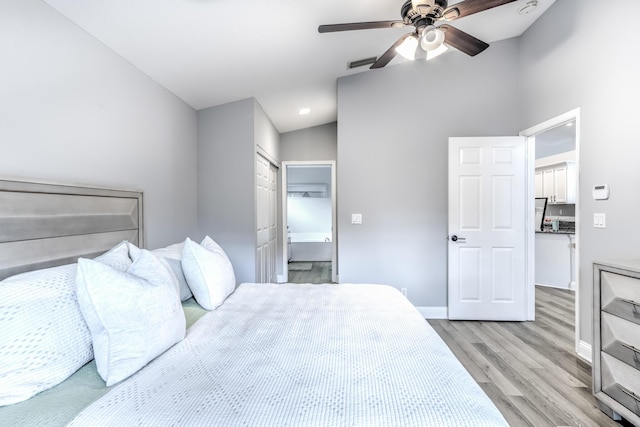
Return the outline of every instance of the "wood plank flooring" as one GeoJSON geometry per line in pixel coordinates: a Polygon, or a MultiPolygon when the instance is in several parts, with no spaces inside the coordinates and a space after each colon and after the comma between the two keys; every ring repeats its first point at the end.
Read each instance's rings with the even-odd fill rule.
{"type": "Polygon", "coordinates": [[[574,292],[544,287],[536,287],[536,322],[492,322],[429,320],[430,323],[496,405],[511,426],[592,426],[596,427],[630,425],[626,422],[616,423],[598,409],[591,391],[591,366],[576,355],[574,349],[574,292]]]}
{"type": "MultiPolygon", "coordinates": [[[[544,287],[536,287],[536,322],[493,322],[428,320],[431,324],[478,383],[497,406],[511,426],[583,426],[606,427],[632,426],[627,422],[616,423],[598,409],[591,391],[591,366],[576,355],[574,348],[574,331],[575,317],[573,292],[544,287]]],[[[314,262],[310,271],[289,271],[289,283],[331,283],[331,262],[319,263],[314,262]]]]}
{"type": "MultiPolygon", "coordinates": [[[[331,262],[311,262],[312,266],[311,270],[302,270],[300,271],[289,268],[288,277],[288,283],[310,283],[314,284],[327,283],[332,283],[331,279],[332,277],[332,269],[331,262]]],[[[291,262],[289,266],[300,264],[307,264],[308,262],[301,263],[291,262]]]]}

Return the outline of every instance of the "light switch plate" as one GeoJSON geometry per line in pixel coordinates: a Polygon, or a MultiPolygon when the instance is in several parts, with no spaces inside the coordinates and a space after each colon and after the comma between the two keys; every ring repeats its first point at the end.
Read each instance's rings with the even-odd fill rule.
{"type": "Polygon", "coordinates": [[[362,214],[358,213],[352,213],[351,223],[354,224],[362,224],[362,214]]]}
{"type": "Polygon", "coordinates": [[[594,213],[594,228],[606,228],[606,215],[603,213],[594,213]]]}

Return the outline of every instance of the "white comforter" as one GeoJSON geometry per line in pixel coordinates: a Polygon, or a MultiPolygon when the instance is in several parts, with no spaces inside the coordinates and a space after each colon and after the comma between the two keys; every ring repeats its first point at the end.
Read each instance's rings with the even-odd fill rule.
{"type": "Polygon", "coordinates": [[[408,301],[394,288],[378,285],[341,285],[242,284],[219,309],[207,314],[188,330],[186,338],[129,379],[118,385],[80,414],[71,425],[91,425],[278,426],[506,426],[504,418],[435,332],[408,301]]]}

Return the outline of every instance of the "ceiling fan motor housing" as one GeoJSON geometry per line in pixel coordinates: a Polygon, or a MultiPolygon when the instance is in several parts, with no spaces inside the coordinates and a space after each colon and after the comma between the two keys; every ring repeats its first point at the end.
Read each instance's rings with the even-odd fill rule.
{"type": "Polygon", "coordinates": [[[441,16],[443,11],[447,8],[448,2],[447,0],[411,0],[412,9],[416,13],[421,16],[441,16]]]}

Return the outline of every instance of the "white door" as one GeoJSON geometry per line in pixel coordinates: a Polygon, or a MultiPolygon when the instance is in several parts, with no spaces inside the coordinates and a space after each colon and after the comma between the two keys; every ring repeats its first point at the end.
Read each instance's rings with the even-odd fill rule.
{"type": "Polygon", "coordinates": [[[277,220],[276,216],[277,202],[277,168],[261,155],[256,154],[256,214],[257,236],[256,269],[256,281],[261,283],[276,282],[276,254],[277,246],[276,242],[277,232],[277,220]]]}
{"type": "Polygon", "coordinates": [[[526,320],[526,277],[525,262],[526,223],[525,200],[526,190],[525,137],[481,137],[475,138],[449,138],[449,216],[448,267],[448,319],[483,320],[526,320]]]}

